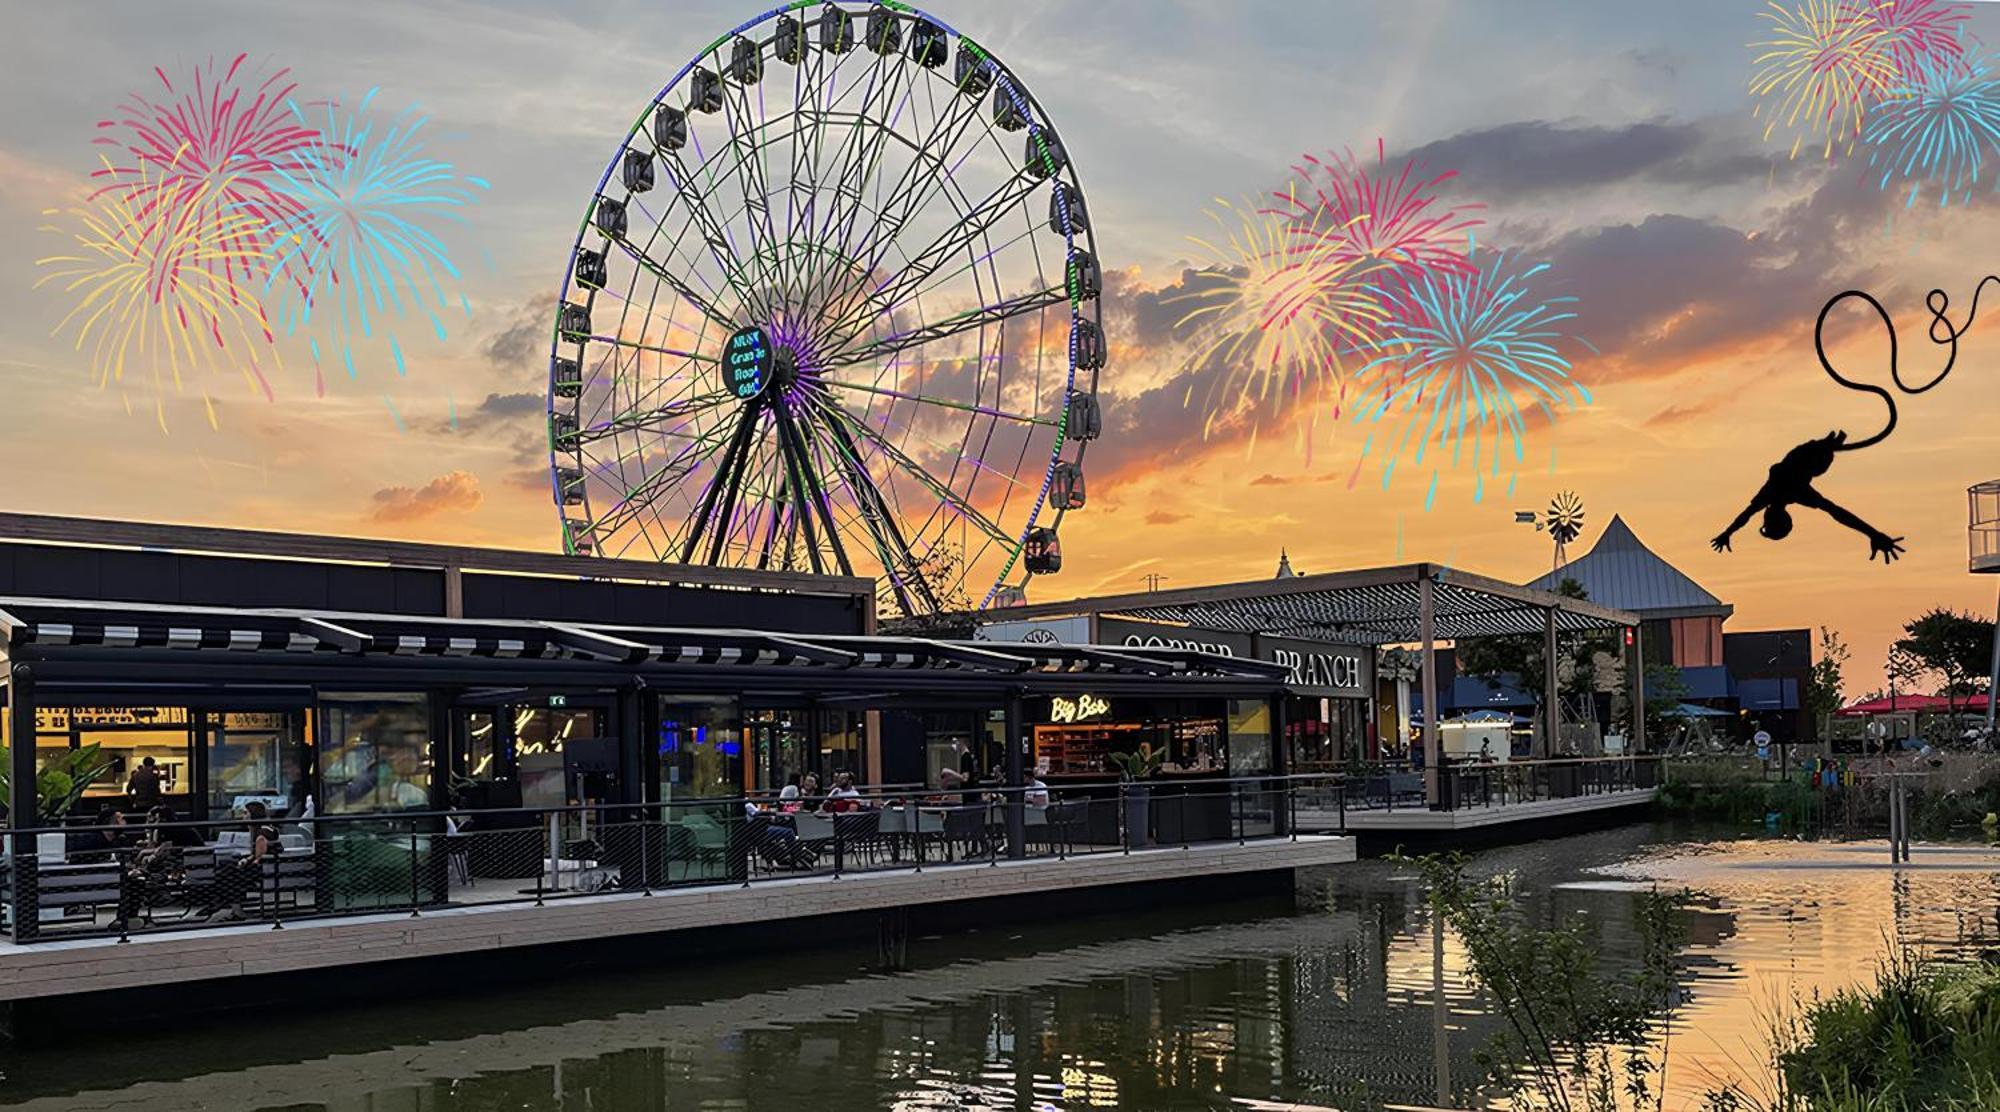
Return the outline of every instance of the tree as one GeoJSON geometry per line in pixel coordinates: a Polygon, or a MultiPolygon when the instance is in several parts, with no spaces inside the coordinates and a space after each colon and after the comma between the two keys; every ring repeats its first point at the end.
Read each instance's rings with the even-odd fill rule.
{"type": "Polygon", "coordinates": [[[1968,613],[1962,614],[1939,606],[1904,625],[1907,636],[1896,641],[1896,648],[1908,655],[1922,671],[1938,676],[1943,682],[1949,710],[1956,714],[1958,696],[1975,693],[1983,684],[1994,634],[1994,624],[1968,613]]]}
{"type": "Polygon", "coordinates": [[[1818,651],[1807,677],[1803,700],[1806,708],[1813,716],[1816,733],[1823,736],[1828,732],[1830,717],[1845,705],[1843,668],[1851,656],[1851,652],[1839,633],[1823,626],[1820,630],[1818,651]]]}
{"type": "Polygon", "coordinates": [[[961,550],[954,545],[942,544],[913,559],[902,575],[904,583],[927,585],[924,592],[910,590],[911,597],[921,605],[926,598],[936,603],[936,609],[912,614],[902,613],[903,602],[887,575],[877,580],[877,609],[885,631],[917,636],[970,638],[975,630],[974,604],[964,589],[965,568],[961,550]]]}
{"type": "MultiPolygon", "coordinates": [[[[1511,635],[1464,639],[1457,644],[1457,660],[1461,672],[1485,683],[1491,689],[1500,690],[1511,676],[1541,711],[1546,688],[1545,639],[1543,635],[1511,635]]],[[[1615,643],[1603,636],[1559,637],[1557,666],[1558,698],[1581,691],[1587,700],[1594,695],[1596,658],[1599,653],[1615,653],[1615,643]]],[[[1554,592],[1566,598],[1588,600],[1587,590],[1574,578],[1564,578],[1554,592]]],[[[1558,739],[1551,735],[1546,743],[1552,753],[1558,739]]]]}
{"type": "Polygon", "coordinates": [[[1646,727],[1650,745],[1658,752],[1669,735],[1668,715],[1677,710],[1689,691],[1680,668],[1671,664],[1648,664],[1644,670],[1646,727]]]}

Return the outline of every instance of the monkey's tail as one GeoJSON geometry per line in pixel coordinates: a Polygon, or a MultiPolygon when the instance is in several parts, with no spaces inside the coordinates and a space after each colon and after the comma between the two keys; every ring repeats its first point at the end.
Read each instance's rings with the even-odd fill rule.
{"type": "Polygon", "coordinates": [[[1881,430],[1866,439],[1847,442],[1835,450],[1844,451],[1861,449],[1885,440],[1896,427],[1898,415],[1895,399],[1888,389],[1873,384],[1858,382],[1844,377],[1833,365],[1824,347],[1824,331],[1827,320],[1834,308],[1848,298],[1860,298],[1870,306],[1882,321],[1888,337],[1892,380],[1896,380],[1897,352],[1897,334],[1887,310],[1875,297],[1865,291],[1849,289],[1829,299],[1822,308],[1815,326],[1815,350],[1822,369],[1841,387],[1880,397],[1887,409],[1887,420],[1881,430]]]}
{"type": "Polygon", "coordinates": [[[1822,368],[1840,386],[1881,398],[1888,410],[1886,424],[1874,436],[1843,444],[1838,451],[1858,450],[1885,440],[1896,428],[1898,413],[1894,395],[1885,387],[1849,380],[1835,369],[1824,347],[1824,326],[1833,309],[1847,298],[1860,298],[1869,305],[1883,324],[1889,343],[1889,365],[1891,381],[1899,392],[1913,396],[1927,392],[1943,382],[1955,367],[1959,340],[1971,326],[1976,316],[1980,297],[1988,283],[2000,283],[2000,275],[1988,275],[1977,283],[1963,325],[1954,325],[1948,316],[1950,299],[1943,289],[1935,288],[1926,295],[1926,306],[1933,316],[1928,335],[1934,344],[1949,348],[1942,369],[1930,380],[1915,387],[1903,381],[1898,362],[1898,338],[1894,324],[1884,306],[1872,294],[1859,290],[1843,291],[1827,301],[1820,312],[1815,330],[1815,350],[1822,368]]]}

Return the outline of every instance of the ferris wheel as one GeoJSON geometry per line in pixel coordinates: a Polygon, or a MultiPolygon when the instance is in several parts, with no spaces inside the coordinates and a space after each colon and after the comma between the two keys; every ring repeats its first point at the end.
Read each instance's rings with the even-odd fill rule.
{"type": "Polygon", "coordinates": [[[933,17],[899,4],[853,9],[830,3],[776,8],[723,35],[674,75],[624,136],[587,207],[558,299],[549,383],[551,476],[568,552],[878,577],[885,609],[914,615],[981,606],[1018,595],[1028,576],[1060,570],[1059,522],[1084,504],[1082,450],[1102,429],[1095,388],[1107,354],[1098,305],[1103,283],[1083,194],[1058,133],[1018,77],[984,48],[933,17]]]}

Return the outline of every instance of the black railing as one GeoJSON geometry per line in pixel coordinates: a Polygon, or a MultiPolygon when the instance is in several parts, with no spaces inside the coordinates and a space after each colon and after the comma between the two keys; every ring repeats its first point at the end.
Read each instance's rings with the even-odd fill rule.
{"type": "MultiPolygon", "coordinates": [[[[1373,762],[1358,766],[1341,779],[1340,814],[1352,811],[1453,810],[1514,805],[1529,802],[1582,797],[1653,788],[1660,784],[1660,756],[1648,754],[1601,757],[1535,759],[1496,762],[1446,760],[1433,774],[1410,762],[1373,762]],[[1437,778],[1437,805],[1431,803],[1431,777],[1437,778]]],[[[1318,809],[1323,812],[1329,804],[1322,799],[1318,809]]]]}
{"type": "Polygon", "coordinates": [[[1340,776],[1250,777],[973,789],[925,795],[873,790],[845,799],[794,801],[767,794],[622,805],[503,810],[312,816],[294,819],[176,822],[3,831],[10,853],[0,865],[9,929],[16,942],[133,935],[249,921],[280,928],[299,920],[497,904],[540,905],[563,899],[704,885],[747,885],[783,878],[972,865],[997,867],[1011,859],[1054,859],[1287,836],[1296,830],[1301,797],[1340,799],[1340,776]]]}

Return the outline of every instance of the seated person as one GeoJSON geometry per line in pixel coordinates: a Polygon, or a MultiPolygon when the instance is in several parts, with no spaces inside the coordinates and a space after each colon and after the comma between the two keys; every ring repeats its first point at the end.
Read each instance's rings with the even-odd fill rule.
{"type": "Polygon", "coordinates": [[[1036,774],[1030,772],[1024,795],[1024,800],[1027,805],[1039,807],[1047,807],[1050,802],[1050,794],[1047,786],[1036,774]]]}
{"type": "Polygon", "coordinates": [[[817,774],[807,773],[802,781],[799,796],[800,809],[810,811],[818,811],[824,802],[820,790],[820,782],[817,774]]]}
{"type": "Polygon", "coordinates": [[[790,814],[797,813],[801,808],[801,790],[798,783],[794,782],[785,785],[780,791],[778,809],[781,813],[790,814]]]}
{"type": "Polygon", "coordinates": [[[861,795],[854,786],[852,773],[842,772],[835,777],[834,784],[823,805],[822,810],[827,813],[848,813],[861,810],[864,806],[861,795]]]}
{"type": "Polygon", "coordinates": [[[108,803],[99,808],[92,828],[80,832],[70,837],[67,852],[70,861],[76,863],[104,863],[112,861],[118,852],[131,846],[130,831],[126,828],[124,815],[108,803]]]}
{"type": "Polygon", "coordinates": [[[257,887],[261,879],[264,860],[281,852],[279,831],[269,820],[268,810],[262,802],[252,801],[246,805],[246,816],[250,824],[249,852],[227,860],[218,860],[214,880],[193,896],[191,903],[196,913],[205,915],[208,922],[222,922],[241,918],[241,904],[257,887]]]}

